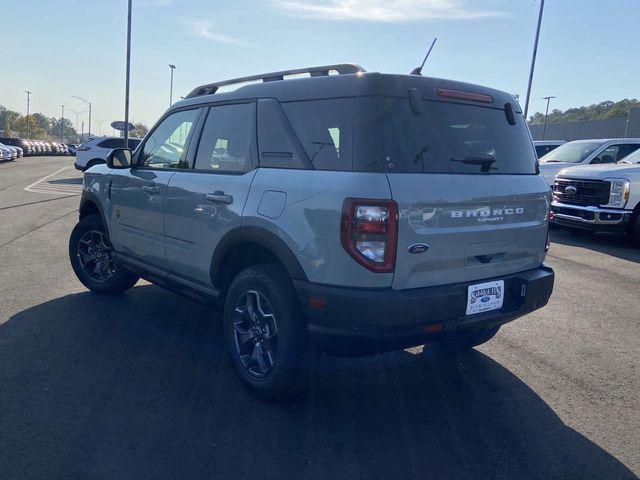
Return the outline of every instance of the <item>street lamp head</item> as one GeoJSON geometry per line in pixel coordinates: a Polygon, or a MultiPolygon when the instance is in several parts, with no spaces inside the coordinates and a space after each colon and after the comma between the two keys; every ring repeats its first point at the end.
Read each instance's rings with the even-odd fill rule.
{"type": "Polygon", "coordinates": [[[177,67],[175,65],[171,64],[169,64],[169,66],[171,69],[175,69],[177,67]]]}

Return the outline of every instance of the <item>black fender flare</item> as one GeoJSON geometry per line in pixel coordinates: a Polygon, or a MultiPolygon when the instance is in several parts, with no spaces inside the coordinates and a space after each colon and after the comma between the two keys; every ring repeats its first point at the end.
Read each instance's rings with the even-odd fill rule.
{"type": "Polygon", "coordinates": [[[96,194],[88,190],[83,190],[81,196],[79,207],[79,217],[82,218],[82,212],[84,208],[88,203],[92,203],[97,209],[102,221],[102,223],[110,237],[110,226],[105,215],[101,204],[96,194]]]}
{"type": "Polygon", "coordinates": [[[217,273],[222,266],[226,256],[232,248],[240,242],[249,242],[257,244],[269,250],[278,258],[292,278],[298,280],[309,281],[298,260],[295,255],[283,240],[270,231],[262,227],[254,226],[243,226],[234,228],[225,234],[218,244],[214,252],[211,264],[211,272],[212,280],[217,277],[217,273]]]}

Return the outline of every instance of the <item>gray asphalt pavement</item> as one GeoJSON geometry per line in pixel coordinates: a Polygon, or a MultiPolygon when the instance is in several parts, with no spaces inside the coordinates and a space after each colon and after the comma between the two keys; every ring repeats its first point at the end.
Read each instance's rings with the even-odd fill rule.
{"type": "Polygon", "coordinates": [[[25,191],[27,187],[73,163],[72,157],[60,158],[28,158],[0,165],[0,479],[241,479],[245,478],[360,479],[636,479],[640,472],[640,251],[615,238],[573,236],[565,231],[554,231],[549,261],[558,274],[555,293],[548,307],[504,327],[493,341],[465,354],[444,358],[416,349],[357,359],[320,358],[306,395],[279,405],[263,403],[245,393],[234,376],[224,354],[217,324],[218,314],[201,305],[143,282],[122,296],[112,298],[88,293],[74,277],[67,258],[67,238],[76,220],[78,197],[72,195],[80,177],[71,166],[25,191]]]}

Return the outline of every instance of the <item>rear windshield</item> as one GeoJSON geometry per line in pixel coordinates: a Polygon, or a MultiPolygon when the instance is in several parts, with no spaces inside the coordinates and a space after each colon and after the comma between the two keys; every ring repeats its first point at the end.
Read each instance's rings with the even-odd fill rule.
{"type": "Polygon", "coordinates": [[[521,115],[516,114],[516,125],[510,125],[503,109],[439,101],[421,101],[419,114],[413,113],[408,98],[365,97],[357,99],[357,113],[354,123],[355,146],[354,150],[355,166],[357,170],[396,173],[498,174],[536,174],[536,156],[528,130],[521,115]]]}

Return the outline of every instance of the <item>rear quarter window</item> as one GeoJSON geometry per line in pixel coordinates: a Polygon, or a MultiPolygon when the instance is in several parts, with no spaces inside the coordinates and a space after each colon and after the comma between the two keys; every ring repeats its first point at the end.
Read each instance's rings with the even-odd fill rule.
{"type": "Polygon", "coordinates": [[[499,174],[535,174],[536,154],[526,125],[521,115],[516,114],[516,125],[509,124],[504,109],[441,101],[423,101],[420,114],[413,113],[407,98],[370,97],[357,99],[355,128],[357,160],[356,170],[395,173],[499,174]]]}
{"type": "Polygon", "coordinates": [[[352,141],[354,98],[349,98],[332,99],[281,103],[283,108],[314,169],[320,170],[349,171],[353,169],[352,141]]]}

